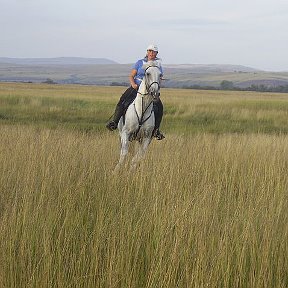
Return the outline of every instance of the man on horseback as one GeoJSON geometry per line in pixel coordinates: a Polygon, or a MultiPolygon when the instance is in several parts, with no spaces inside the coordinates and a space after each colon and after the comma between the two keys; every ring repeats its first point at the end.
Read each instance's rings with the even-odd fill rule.
{"type": "MultiPolygon", "coordinates": [[[[145,74],[143,67],[142,69],[143,64],[149,61],[153,60],[157,60],[158,47],[152,44],[147,47],[147,51],[146,56],[142,59],[138,60],[135,64],[129,76],[129,80],[131,85],[123,94],[120,98],[115,110],[113,117],[113,119],[109,121],[106,125],[107,129],[112,131],[117,129],[118,123],[121,117],[124,113],[127,108],[134,100],[136,98],[138,89],[145,74]]],[[[157,102],[153,103],[153,109],[155,117],[155,127],[153,132],[153,136],[158,140],[162,140],[166,137],[161,133],[159,129],[163,114],[163,105],[160,99],[157,102]]],[[[162,66],[160,67],[161,72],[163,76],[162,66]]]]}

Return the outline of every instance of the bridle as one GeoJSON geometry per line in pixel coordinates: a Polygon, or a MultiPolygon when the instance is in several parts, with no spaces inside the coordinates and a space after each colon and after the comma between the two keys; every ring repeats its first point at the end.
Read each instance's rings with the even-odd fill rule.
{"type": "MultiPolygon", "coordinates": [[[[153,84],[157,84],[158,88],[158,92],[160,89],[160,83],[156,81],[154,81],[148,85],[147,84],[145,80],[146,93],[142,93],[138,91],[137,93],[143,96],[150,94],[153,95],[150,92],[150,88],[151,88],[153,84]]],[[[146,73],[149,68],[154,67],[159,69],[159,70],[161,69],[157,66],[153,66],[149,65],[151,66],[146,67],[145,72],[145,78],[147,74],[146,73]]]]}
{"type": "MultiPolygon", "coordinates": [[[[146,91],[147,91],[146,93],[142,93],[138,91],[137,94],[140,94],[142,97],[142,113],[141,117],[139,117],[134,102],[134,107],[138,121],[139,126],[138,127],[137,131],[133,134],[136,135],[137,135],[142,125],[151,117],[153,110],[152,108],[150,115],[145,119],[143,119],[146,112],[153,102],[153,100],[151,100],[151,101],[144,111],[143,110],[143,96],[151,94],[151,96],[153,96],[150,90],[153,84],[157,84],[158,86],[158,90],[156,91],[159,91],[160,87],[160,83],[156,81],[154,81],[148,85],[147,84],[145,80],[146,91]]],[[[145,70],[145,76],[146,78],[146,73],[149,68],[154,67],[158,68],[159,70],[161,69],[157,66],[147,66],[145,70]]],[[[153,98],[157,96],[155,94],[153,98]]],[[[159,97],[159,92],[157,94],[159,97]]]]}

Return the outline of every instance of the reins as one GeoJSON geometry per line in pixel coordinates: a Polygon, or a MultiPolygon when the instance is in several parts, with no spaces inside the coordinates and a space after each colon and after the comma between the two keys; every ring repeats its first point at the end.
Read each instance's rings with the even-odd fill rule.
{"type": "MultiPolygon", "coordinates": [[[[134,134],[137,135],[141,128],[144,123],[151,117],[153,111],[153,107],[148,117],[147,118],[143,120],[144,116],[146,112],[149,108],[153,102],[153,100],[151,100],[149,104],[145,109],[144,111],[143,107],[144,109],[144,101],[143,96],[149,95],[150,93],[150,89],[154,83],[158,85],[158,89],[160,89],[160,85],[159,82],[155,81],[154,81],[147,86],[146,81],[145,82],[145,87],[147,92],[146,93],[142,93],[138,91],[137,90],[137,94],[140,94],[142,97],[142,113],[140,118],[135,107],[135,102],[133,103],[135,112],[138,120],[138,126],[139,124],[137,131],[136,130],[134,134]]],[[[153,67],[157,67],[159,70],[159,67],[155,66],[148,66],[145,70],[145,75],[148,68],[153,67]]]]}
{"type": "MultiPolygon", "coordinates": [[[[151,116],[153,111],[153,108],[151,111],[149,116],[144,120],[143,119],[144,116],[146,112],[153,102],[152,100],[142,113],[141,118],[139,116],[136,109],[135,104],[134,102],[133,106],[134,104],[134,107],[138,121],[139,127],[141,127],[143,123],[144,124],[151,116]]],[[[142,111],[143,111],[143,97],[142,99],[142,111]]]]}

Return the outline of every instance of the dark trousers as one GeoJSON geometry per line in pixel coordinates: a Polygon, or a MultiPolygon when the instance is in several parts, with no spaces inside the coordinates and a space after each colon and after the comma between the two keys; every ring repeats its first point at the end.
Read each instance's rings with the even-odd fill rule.
{"type": "Polygon", "coordinates": [[[119,102],[118,102],[117,106],[121,107],[122,110],[124,114],[124,112],[132,102],[133,102],[137,95],[137,90],[135,90],[131,85],[122,95],[120,98],[119,102]]]}
{"type": "MultiPolygon", "coordinates": [[[[120,98],[119,102],[117,104],[116,109],[114,115],[114,120],[117,124],[124,113],[130,104],[133,102],[137,95],[137,90],[135,90],[131,85],[122,95],[120,98]]],[[[163,105],[160,99],[160,97],[158,101],[153,103],[153,107],[155,118],[155,129],[159,129],[163,114],[163,105]]]]}

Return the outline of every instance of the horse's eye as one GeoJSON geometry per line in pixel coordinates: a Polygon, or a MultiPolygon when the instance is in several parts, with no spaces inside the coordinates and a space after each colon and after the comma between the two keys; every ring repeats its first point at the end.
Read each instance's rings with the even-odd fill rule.
{"type": "Polygon", "coordinates": [[[150,74],[149,71],[148,73],[147,71],[146,76],[148,76],[149,78],[150,74]]]}

